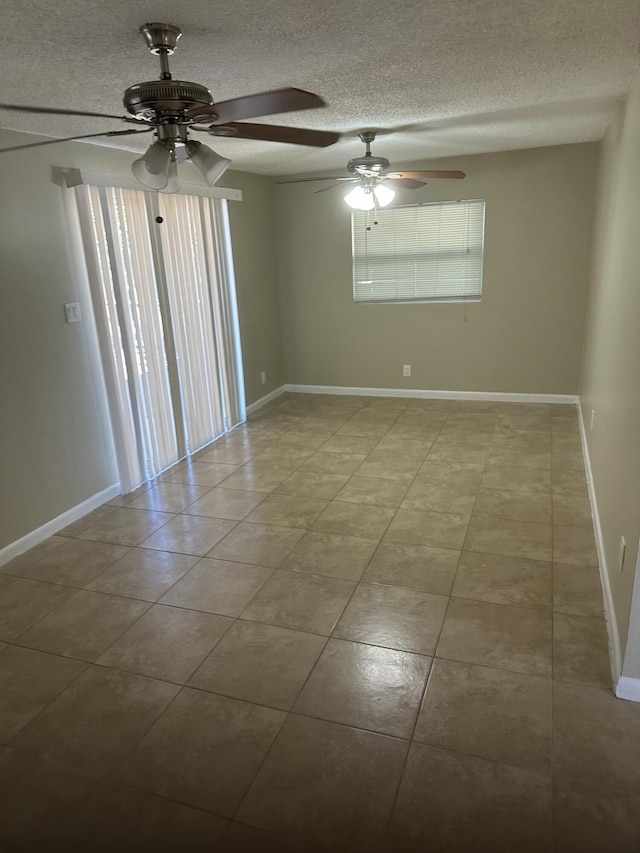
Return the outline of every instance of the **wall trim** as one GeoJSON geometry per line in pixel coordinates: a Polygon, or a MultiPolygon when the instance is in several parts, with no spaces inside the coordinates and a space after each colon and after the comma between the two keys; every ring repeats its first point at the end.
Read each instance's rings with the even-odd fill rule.
{"type": "Polygon", "coordinates": [[[0,549],[0,567],[48,538],[120,494],[120,483],[112,485],[75,506],[14,542],[0,549]]]}
{"type": "Polygon", "coordinates": [[[607,627],[612,680],[617,695],[625,699],[618,692],[622,680],[630,682],[636,679],[621,678],[622,664],[621,644],[610,583],[601,525],[596,496],[595,485],[591,463],[585,425],[581,405],[578,405],[578,414],[583,454],[593,521],[601,582],[603,593],[605,619],[607,627]]]}
{"type": "Polygon", "coordinates": [[[498,392],[425,390],[421,389],[387,388],[355,387],[287,384],[286,384],[283,389],[288,392],[318,394],[365,396],[404,397],[431,399],[451,399],[508,402],[526,402],[576,404],[580,401],[578,395],[540,394],[498,392]]]}
{"type": "Polygon", "coordinates": [[[270,402],[283,394],[288,387],[283,384],[266,395],[252,403],[246,406],[246,411],[247,415],[250,415],[262,408],[270,402]]]}
{"type": "Polygon", "coordinates": [[[618,680],[615,691],[615,695],[619,698],[640,703],[640,679],[626,676],[621,676],[618,680]]]}

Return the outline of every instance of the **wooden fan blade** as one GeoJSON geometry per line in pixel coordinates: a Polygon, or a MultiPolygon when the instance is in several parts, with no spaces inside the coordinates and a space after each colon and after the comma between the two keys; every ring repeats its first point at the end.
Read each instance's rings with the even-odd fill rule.
{"type": "Polygon", "coordinates": [[[38,142],[4,148],[0,149],[0,154],[13,151],[54,144],[68,141],[72,141],[103,136],[110,136],[131,135],[150,132],[153,128],[149,128],[144,130],[134,130],[108,131],[100,133],[95,133],[63,138],[59,138],[38,142]]]}
{"type": "Polygon", "coordinates": [[[272,115],[287,112],[324,107],[325,103],[318,95],[295,88],[285,88],[283,89],[250,95],[218,103],[211,106],[199,107],[186,113],[187,117],[199,120],[208,116],[214,118],[216,124],[223,124],[266,115],[272,115]]]}
{"type": "Polygon", "coordinates": [[[426,185],[426,182],[422,181],[415,180],[407,178],[402,177],[400,178],[386,178],[385,180],[391,181],[394,185],[407,189],[417,189],[426,185]]]}
{"type": "Polygon", "coordinates": [[[396,174],[403,178],[420,179],[426,178],[433,179],[441,178],[460,179],[467,177],[463,171],[421,170],[417,171],[406,171],[394,172],[394,176],[396,174]]]}
{"type": "Polygon", "coordinates": [[[211,135],[227,136],[235,138],[261,140],[311,146],[316,147],[326,147],[335,143],[340,139],[340,134],[333,132],[288,127],[257,124],[231,122],[221,126],[213,124],[208,131],[211,135]],[[228,128],[234,131],[233,133],[226,132],[228,128]]]}
{"type": "Polygon", "coordinates": [[[331,180],[336,181],[350,181],[355,179],[347,177],[329,176],[323,177],[315,177],[295,179],[290,179],[286,180],[276,181],[276,183],[281,184],[287,184],[304,182],[327,181],[331,180]]]}
{"type": "MultiPolygon", "coordinates": [[[[316,194],[339,187],[344,185],[341,183],[337,183],[327,187],[323,188],[314,192],[316,194]]],[[[343,179],[341,180],[351,182],[355,183],[358,182],[358,179],[354,178],[352,179],[343,179]]]]}
{"type": "Polygon", "coordinates": [[[0,109],[12,110],[22,112],[46,114],[52,114],[77,116],[100,117],[119,120],[123,120],[123,116],[84,111],[69,110],[65,109],[41,107],[34,107],[0,103],[0,109]]]}

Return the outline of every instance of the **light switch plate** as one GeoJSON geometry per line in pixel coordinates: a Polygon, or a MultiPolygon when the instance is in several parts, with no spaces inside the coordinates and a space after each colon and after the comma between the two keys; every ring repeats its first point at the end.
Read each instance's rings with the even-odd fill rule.
{"type": "Polygon", "coordinates": [[[64,305],[66,315],[66,319],[67,323],[73,323],[81,321],[81,317],[80,304],[77,302],[71,302],[64,305]]]}

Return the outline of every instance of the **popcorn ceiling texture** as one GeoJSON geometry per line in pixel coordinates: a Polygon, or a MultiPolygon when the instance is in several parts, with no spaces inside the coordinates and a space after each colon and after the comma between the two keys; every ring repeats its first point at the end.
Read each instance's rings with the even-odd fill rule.
{"type": "MultiPolygon", "coordinates": [[[[431,158],[596,140],[601,137],[640,67],[640,4],[635,0],[526,0],[234,0],[141,3],[122,0],[99,3],[76,0],[31,0],[3,0],[3,71],[0,80],[0,101],[122,114],[121,94],[128,85],[158,77],[158,60],[148,53],[136,29],[148,19],[177,23],[184,32],[171,65],[175,78],[207,84],[217,101],[292,84],[319,93],[329,104],[328,109],[255,119],[259,121],[338,130],[349,135],[328,150],[315,150],[281,144],[212,139],[215,149],[232,159],[234,168],[275,175],[343,169],[347,159],[363,152],[356,130],[371,126],[386,134],[374,149],[398,166],[431,158]]],[[[105,119],[26,115],[1,111],[0,127],[59,137],[124,127],[105,119]]],[[[133,149],[137,143],[119,141],[118,146],[133,149]]]]}

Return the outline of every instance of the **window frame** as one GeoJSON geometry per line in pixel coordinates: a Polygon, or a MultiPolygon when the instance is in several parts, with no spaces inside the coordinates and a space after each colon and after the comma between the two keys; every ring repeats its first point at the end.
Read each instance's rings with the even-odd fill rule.
{"type": "MultiPolygon", "coordinates": [[[[386,210],[359,211],[353,210],[350,217],[351,225],[352,294],[353,303],[357,305],[392,305],[415,304],[435,304],[481,302],[484,292],[484,261],[486,218],[486,200],[478,198],[468,199],[440,200],[400,205],[396,205],[386,210]],[[481,235],[478,293],[466,296],[460,293],[440,296],[430,296],[407,298],[367,298],[357,297],[358,281],[356,275],[357,271],[356,240],[356,226],[366,227],[378,217],[398,210],[452,206],[459,204],[471,204],[482,205],[481,212],[481,235]]],[[[411,258],[411,253],[406,255],[411,258]]]]}

